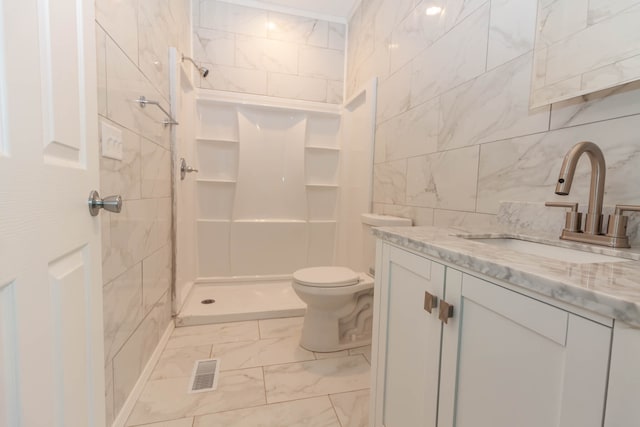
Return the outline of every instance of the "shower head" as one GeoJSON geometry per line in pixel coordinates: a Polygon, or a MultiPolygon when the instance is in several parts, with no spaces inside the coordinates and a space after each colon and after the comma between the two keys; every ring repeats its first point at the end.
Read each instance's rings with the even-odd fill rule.
{"type": "Polygon", "coordinates": [[[186,60],[192,63],[198,70],[200,74],[203,78],[207,77],[209,73],[209,69],[205,68],[207,67],[199,66],[192,58],[182,55],[182,59],[183,63],[186,60]]]}

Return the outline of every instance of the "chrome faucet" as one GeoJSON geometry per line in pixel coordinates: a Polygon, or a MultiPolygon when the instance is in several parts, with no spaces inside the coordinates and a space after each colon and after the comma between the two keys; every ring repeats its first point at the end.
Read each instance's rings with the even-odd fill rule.
{"type": "Polygon", "coordinates": [[[602,216],[606,165],[604,156],[600,148],[592,142],[583,141],[573,146],[565,156],[561,168],[556,188],[555,193],[563,196],[569,194],[579,158],[586,153],[589,158],[591,166],[591,177],[588,207],[584,231],[580,230],[581,222],[581,215],[578,211],[578,203],[547,202],[545,206],[569,208],[571,212],[567,212],[565,227],[562,232],[560,239],[607,246],[617,248],[630,247],[626,234],[627,218],[621,214],[625,211],[640,211],[640,206],[618,205],[613,215],[609,215],[609,224],[605,235],[602,216]]]}

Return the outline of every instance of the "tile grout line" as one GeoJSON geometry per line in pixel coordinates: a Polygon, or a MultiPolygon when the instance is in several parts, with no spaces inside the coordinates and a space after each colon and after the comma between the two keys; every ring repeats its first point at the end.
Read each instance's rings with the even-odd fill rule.
{"type": "Polygon", "coordinates": [[[330,394],[327,394],[327,397],[330,403],[334,413],[337,421],[338,421],[339,426],[344,427],[338,415],[337,410],[333,401],[330,394]]]}

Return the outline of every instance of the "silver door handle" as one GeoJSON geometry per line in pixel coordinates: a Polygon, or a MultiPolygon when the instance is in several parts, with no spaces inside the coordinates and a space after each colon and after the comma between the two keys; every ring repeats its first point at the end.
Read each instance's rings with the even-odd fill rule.
{"type": "Polygon", "coordinates": [[[98,191],[94,190],[89,195],[88,203],[89,209],[91,216],[97,216],[100,210],[104,208],[105,210],[116,213],[121,213],[123,203],[121,195],[109,196],[101,199],[98,191]]]}
{"type": "Polygon", "coordinates": [[[185,180],[186,173],[199,172],[198,169],[196,169],[192,167],[187,165],[185,158],[181,158],[180,163],[180,172],[181,180],[185,180]]]}

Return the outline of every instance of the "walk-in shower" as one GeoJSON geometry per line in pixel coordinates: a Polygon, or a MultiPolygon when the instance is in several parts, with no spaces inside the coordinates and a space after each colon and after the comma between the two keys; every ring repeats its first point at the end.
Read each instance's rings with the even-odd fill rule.
{"type": "Polygon", "coordinates": [[[185,157],[199,172],[175,181],[177,228],[177,271],[176,308],[178,325],[297,315],[303,314],[305,307],[291,289],[290,277],[295,270],[309,266],[340,264],[361,268],[349,254],[361,250],[348,251],[349,241],[361,242],[346,235],[360,230],[359,214],[370,210],[375,82],[344,106],[234,94],[227,92],[205,91],[182,94],[183,101],[190,97],[195,106],[192,110],[192,134],[177,135],[177,157],[185,157]],[[193,237],[191,241],[182,236],[183,232],[193,237]],[[191,281],[187,279],[189,269],[193,276],[191,281]]]}

